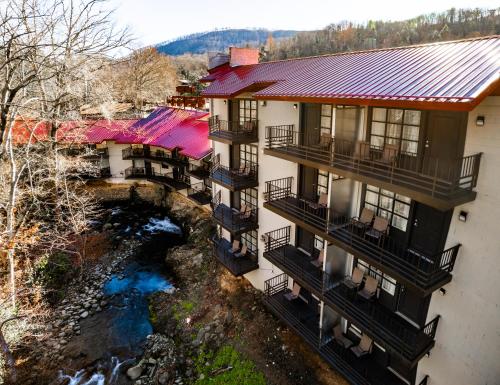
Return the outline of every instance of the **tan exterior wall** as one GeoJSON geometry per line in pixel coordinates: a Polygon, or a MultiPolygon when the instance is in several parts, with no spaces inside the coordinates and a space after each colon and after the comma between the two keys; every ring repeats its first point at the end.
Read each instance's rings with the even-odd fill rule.
{"type": "Polygon", "coordinates": [[[447,246],[462,244],[453,272],[453,280],[443,288],[447,291],[444,296],[438,291],[433,294],[428,315],[429,320],[437,314],[441,315],[436,337],[436,344],[429,357],[420,361],[418,379],[426,374],[430,375],[430,384],[452,385],[491,385],[500,383],[500,290],[497,285],[500,277],[500,247],[499,222],[500,208],[498,200],[500,196],[500,97],[488,97],[475,109],[469,115],[465,148],[465,156],[483,151],[477,188],[477,196],[475,201],[455,208],[447,240],[447,246]],[[485,125],[481,127],[475,125],[476,118],[481,115],[485,117],[485,125]],[[459,211],[468,212],[467,222],[458,221],[459,211]]]}

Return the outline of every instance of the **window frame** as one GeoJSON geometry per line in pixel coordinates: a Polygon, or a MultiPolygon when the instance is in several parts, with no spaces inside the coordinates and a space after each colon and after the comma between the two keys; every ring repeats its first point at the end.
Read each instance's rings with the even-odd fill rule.
{"type": "Polygon", "coordinates": [[[248,121],[257,121],[258,117],[258,102],[254,99],[238,99],[238,120],[240,124],[242,124],[248,121]],[[255,112],[254,117],[252,117],[252,112],[255,112]]]}

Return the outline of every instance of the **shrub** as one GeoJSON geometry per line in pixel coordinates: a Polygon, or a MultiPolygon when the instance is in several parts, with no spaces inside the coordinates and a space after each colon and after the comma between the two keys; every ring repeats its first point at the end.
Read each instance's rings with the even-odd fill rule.
{"type": "Polygon", "coordinates": [[[250,361],[241,357],[241,354],[231,346],[227,345],[221,348],[215,355],[214,352],[203,352],[196,358],[196,367],[200,377],[195,383],[195,385],[226,385],[230,384],[247,385],[266,385],[265,379],[262,373],[256,369],[255,365],[250,361]]]}
{"type": "Polygon", "coordinates": [[[70,256],[68,254],[61,252],[57,252],[52,254],[43,256],[36,262],[33,273],[33,281],[37,284],[41,285],[48,289],[59,289],[65,285],[67,276],[72,272],[72,265],[70,256]]]}

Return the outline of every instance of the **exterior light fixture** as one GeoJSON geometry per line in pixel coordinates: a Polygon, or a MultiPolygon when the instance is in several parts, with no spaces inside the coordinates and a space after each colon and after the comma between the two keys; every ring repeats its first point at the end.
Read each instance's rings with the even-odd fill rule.
{"type": "Polygon", "coordinates": [[[442,296],[446,295],[446,291],[447,293],[446,289],[442,288],[440,288],[439,291],[442,296]]]}
{"type": "Polygon", "coordinates": [[[227,104],[227,100],[225,100],[223,102],[225,106],[227,104]]]}
{"type": "Polygon", "coordinates": [[[485,122],[485,117],[483,116],[477,116],[476,121],[476,125],[479,126],[484,126],[485,122]]]}
{"type": "Polygon", "coordinates": [[[459,215],[458,217],[459,221],[466,222],[468,214],[466,211],[460,211],[459,215]]]}
{"type": "Polygon", "coordinates": [[[263,100],[261,101],[260,102],[260,106],[265,107],[267,104],[268,103],[264,100],[263,100]]]}
{"type": "Polygon", "coordinates": [[[296,103],[294,103],[293,106],[294,109],[297,109],[298,108],[298,104],[296,103]]]}

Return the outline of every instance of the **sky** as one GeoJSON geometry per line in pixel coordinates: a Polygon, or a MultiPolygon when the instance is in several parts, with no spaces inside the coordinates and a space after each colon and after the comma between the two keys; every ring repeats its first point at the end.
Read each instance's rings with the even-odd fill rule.
{"type": "Polygon", "coordinates": [[[500,2],[491,0],[418,0],[414,1],[364,0],[339,1],[325,0],[249,0],[245,1],[217,0],[111,0],[111,4],[116,10],[116,23],[121,26],[129,26],[139,45],[147,45],[169,40],[188,34],[226,28],[253,28],[305,30],[321,29],[329,24],[345,20],[363,22],[371,19],[378,20],[401,20],[427,13],[443,11],[453,7],[458,8],[484,7],[490,9],[500,7],[500,2]]]}

